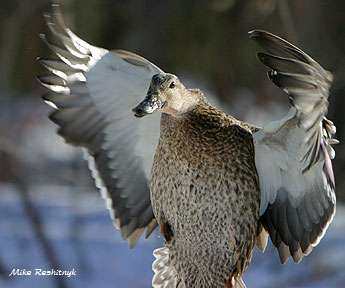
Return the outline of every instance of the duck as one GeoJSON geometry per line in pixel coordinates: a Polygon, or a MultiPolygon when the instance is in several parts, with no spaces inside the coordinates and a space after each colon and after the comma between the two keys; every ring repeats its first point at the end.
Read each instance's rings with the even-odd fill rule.
{"type": "Polygon", "coordinates": [[[328,98],[333,76],[302,50],[274,34],[261,30],[252,30],[249,35],[264,51],[257,54],[258,60],[268,68],[268,79],[288,95],[292,107],[285,117],[261,127],[239,120],[211,105],[201,90],[186,88],[176,75],[165,72],[145,58],[125,50],[109,50],[91,45],[77,36],[65,25],[59,5],[53,4],[51,13],[43,14],[54,43],[42,33],[41,38],[58,57],[54,60],[42,58],[37,59],[51,74],[37,77],[40,83],[51,91],[41,97],[54,108],[49,117],[58,127],[57,133],[70,145],[81,147],[86,151],[90,169],[116,227],[132,249],[144,233],[147,239],[158,226],[166,244],[152,252],[156,258],[152,266],[155,273],[152,282],[153,287],[163,288],[219,287],[224,288],[247,287],[241,278],[251,262],[255,245],[263,252],[269,237],[277,250],[282,264],[291,258],[298,263],[319,244],[334,216],[336,207],[335,182],[331,160],[336,156],[332,145],[339,142],[332,137],[336,132],[335,125],[327,118],[328,98]]]}

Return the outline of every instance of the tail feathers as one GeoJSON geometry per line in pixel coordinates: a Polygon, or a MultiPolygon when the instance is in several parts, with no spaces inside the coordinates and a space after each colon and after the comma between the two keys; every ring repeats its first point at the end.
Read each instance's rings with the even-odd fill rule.
{"type": "Polygon", "coordinates": [[[241,277],[237,277],[235,280],[235,288],[246,288],[246,286],[244,282],[241,277]]]}
{"type": "MultiPolygon", "coordinates": [[[[184,283],[177,274],[175,268],[170,265],[169,248],[167,247],[162,247],[154,250],[153,254],[156,259],[153,263],[152,268],[155,274],[152,281],[152,286],[155,288],[186,288],[184,283]]],[[[232,282],[230,287],[237,288],[247,288],[240,276],[232,278],[232,282]]]]}
{"type": "Polygon", "coordinates": [[[154,250],[153,254],[156,259],[153,263],[152,268],[155,274],[152,281],[152,286],[155,288],[185,288],[183,281],[178,277],[175,269],[170,266],[169,251],[169,247],[162,247],[154,250]]]}
{"type": "Polygon", "coordinates": [[[268,239],[268,233],[264,228],[261,222],[261,220],[258,227],[258,232],[255,241],[256,246],[259,248],[262,253],[264,252],[267,245],[268,239]]]}
{"type": "Polygon", "coordinates": [[[225,288],[246,288],[246,286],[244,282],[243,281],[241,276],[233,276],[231,277],[230,277],[226,283],[225,288]]]}

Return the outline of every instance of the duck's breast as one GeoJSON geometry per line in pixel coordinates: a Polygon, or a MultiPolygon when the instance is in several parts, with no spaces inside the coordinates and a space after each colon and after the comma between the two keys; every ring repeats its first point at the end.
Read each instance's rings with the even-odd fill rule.
{"type": "Polygon", "coordinates": [[[171,124],[172,117],[167,116],[162,121],[161,137],[156,153],[151,175],[151,199],[154,212],[159,224],[163,225],[168,224],[171,229],[173,237],[170,245],[175,254],[173,258],[183,266],[199,266],[199,271],[212,264],[220,269],[227,267],[226,274],[236,267],[241,254],[250,259],[257,227],[259,203],[259,194],[256,170],[254,164],[254,157],[252,140],[249,132],[236,125],[217,125],[210,123],[201,126],[191,121],[171,124]]]}

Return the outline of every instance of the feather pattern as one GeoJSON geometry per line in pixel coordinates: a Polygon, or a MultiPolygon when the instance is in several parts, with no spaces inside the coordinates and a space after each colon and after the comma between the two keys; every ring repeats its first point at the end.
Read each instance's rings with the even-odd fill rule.
{"type": "Polygon", "coordinates": [[[170,265],[170,255],[168,247],[162,247],[154,250],[153,254],[156,259],[152,264],[152,268],[155,274],[152,280],[152,286],[156,288],[185,288],[184,282],[179,279],[176,271],[173,266],[170,265]]]}
{"type": "Polygon", "coordinates": [[[332,74],[324,69],[308,55],[295,46],[280,38],[268,32],[255,30],[250,32],[250,36],[268,52],[258,52],[258,59],[270,69],[268,76],[271,81],[289,95],[289,99],[293,107],[285,118],[279,121],[270,123],[261,130],[253,134],[256,155],[255,160],[260,182],[261,196],[260,212],[262,223],[269,233],[273,243],[278,249],[282,264],[292,257],[296,264],[316,246],[324,234],[335,213],[335,185],[331,162],[335,155],[332,145],[338,142],[331,137],[335,132],[335,125],[324,116],[327,115],[329,90],[332,82],[332,74]]]}
{"type": "Polygon", "coordinates": [[[42,39],[58,57],[58,60],[39,59],[40,63],[50,71],[51,75],[37,77],[39,81],[54,93],[44,95],[43,99],[55,109],[49,118],[59,126],[58,132],[68,143],[85,148],[90,169],[98,187],[106,203],[116,227],[120,229],[123,240],[128,239],[131,248],[135,246],[145,228],[147,238],[157,225],[152,212],[148,182],[153,156],[159,137],[159,124],[158,115],[139,121],[134,118],[131,110],[144,96],[153,75],[162,71],[147,60],[135,54],[120,50],[110,51],[90,45],[81,39],[65,26],[58,5],[53,5],[53,14],[43,14],[52,35],[55,39],[54,44],[49,41],[45,35],[41,35],[42,39]]]}

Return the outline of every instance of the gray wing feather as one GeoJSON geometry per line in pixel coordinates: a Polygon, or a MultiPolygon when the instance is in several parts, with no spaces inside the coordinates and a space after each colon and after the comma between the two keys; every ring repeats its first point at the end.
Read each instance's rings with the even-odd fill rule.
{"type": "Polygon", "coordinates": [[[152,76],[162,71],[147,60],[130,52],[119,50],[111,52],[105,49],[92,46],[74,34],[64,25],[58,5],[53,5],[53,13],[44,15],[47,24],[54,37],[63,45],[49,42],[44,34],[40,36],[43,40],[59,58],[59,60],[38,59],[40,63],[50,71],[52,75],[38,77],[39,81],[54,93],[43,95],[43,99],[55,109],[50,115],[50,119],[59,126],[58,132],[68,143],[85,148],[90,169],[98,187],[106,203],[116,227],[120,229],[123,239],[128,239],[131,248],[135,245],[146,227],[146,238],[150,235],[157,224],[152,211],[148,181],[152,162],[159,135],[159,120],[157,116],[143,121],[137,121],[130,110],[144,97],[152,76]],[[145,139],[154,139],[148,143],[145,139]],[[151,133],[145,133],[149,129],[151,133]]]}
{"type": "Polygon", "coordinates": [[[282,264],[292,257],[296,263],[310,252],[323,236],[335,212],[335,185],[331,162],[335,155],[332,145],[338,142],[331,137],[335,132],[335,127],[332,122],[325,118],[328,108],[329,88],[332,82],[332,74],[324,69],[308,55],[295,46],[272,34],[264,31],[251,31],[250,36],[268,52],[258,52],[258,59],[271,70],[268,74],[270,80],[289,95],[289,99],[293,107],[287,116],[281,120],[271,123],[253,135],[256,155],[255,160],[260,182],[261,194],[260,214],[263,225],[269,233],[273,243],[278,249],[282,264]]]}

